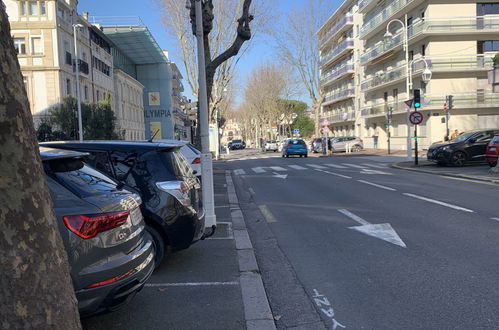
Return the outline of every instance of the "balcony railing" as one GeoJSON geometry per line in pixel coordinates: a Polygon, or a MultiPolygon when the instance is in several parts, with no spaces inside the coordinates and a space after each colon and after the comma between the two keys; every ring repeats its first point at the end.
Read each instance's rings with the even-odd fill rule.
{"type": "Polygon", "coordinates": [[[365,53],[361,55],[360,62],[363,65],[370,61],[375,59],[395,48],[403,43],[403,38],[402,32],[395,35],[390,41],[386,42],[383,41],[368,49],[367,49],[365,53]]]}
{"type": "Polygon", "coordinates": [[[365,21],[360,31],[360,36],[361,38],[367,34],[387,20],[397,12],[410,3],[415,0],[397,0],[390,2],[381,10],[369,20],[365,21]]]}
{"type": "Polygon", "coordinates": [[[359,3],[359,11],[361,12],[372,3],[375,3],[379,0],[361,0],[359,3]]]}
{"type": "Polygon", "coordinates": [[[79,66],[79,72],[85,74],[89,75],[89,67],[88,63],[80,59],[78,60],[79,66]]]}
{"type": "MultiPolygon", "coordinates": [[[[447,56],[436,56],[424,57],[429,67],[433,71],[464,71],[468,70],[491,69],[493,65],[492,55],[459,55],[451,57],[447,56]]],[[[417,61],[413,66],[412,70],[415,72],[419,70],[423,70],[425,66],[423,61],[417,61]]]]}
{"type": "Polygon", "coordinates": [[[345,98],[352,97],[355,95],[355,90],[354,86],[347,86],[345,89],[337,90],[327,93],[325,98],[324,103],[331,103],[335,101],[338,101],[345,98]]]}
{"type": "Polygon", "coordinates": [[[348,48],[354,46],[354,42],[353,39],[349,38],[343,41],[331,50],[325,55],[321,57],[319,64],[320,66],[324,66],[323,65],[331,60],[336,57],[348,48]]]}
{"type": "Polygon", "coordinates": [[[338,113],[336,114],[327,116],[329,115],[326,115],[321,118],[329,121],[329,123],[335,123],[347,121],[355,120],[355,112],[353,111],[349,111],[347,112],[338,113]]]}
{"type": "Polygon", "coordinates": [[[362,81],[361,86],[361,90],[363,91],[382,85],[395,81],[406,76],[406,65],[403,65],[396,68],[378,75],[366,80],[362,81]]]}
{"type": "Polygon", "coordinates": [[[335,34],[342,28],[346,25],[349,24],[353,24],[353,17],[352,15],[348,15],[344,17],[329,30],[326,35],[323,36],[319,41],[319,47],[322,47],[329,39],[331,37],[335,34]]]}
{"type": "Polygon", "coordinates": [[[340,67],[333,71],[328,72],[322,79],[321,77],[321,85],[325,85],[337,79],[346,73],[350,71],[354,71],[354,64],[352,63],[347,62],[340,67]]]}
{"type": "MultiPolygon", "coordinates": [[[[488,107],[496,107],[499,102],[499,93],[490,93],[476,92],[474,93],[447,93],[453,95],[453,104],[454,108],[466,108],[481,107],[479,108],[488,107]]],[[[361,110],[361,116],[378,116],[385,115],[391,106],[393,113],[400,113],[406,111],[406,106],[402,100],[397,102],[393,102],[379,103],[374,105],[363,107],[361,110]]],[[[422,110],[428,109],[430,110],[443,109],[443,104],[446,103],[446,95],[425,95],[422,98],[422,110]]]]}

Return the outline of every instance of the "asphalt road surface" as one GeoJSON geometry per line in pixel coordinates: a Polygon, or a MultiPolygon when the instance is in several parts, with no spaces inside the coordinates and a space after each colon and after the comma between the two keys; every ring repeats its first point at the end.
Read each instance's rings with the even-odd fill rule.
{"type": "Polygon", "coordinates": [[[499,186],[389,168],[387,157],[344,156],[296,158],[281,158],[280,154],[245,150],[233,152],[224,166],[232,171],[271,306],[278,328],[318,328],[317,319],[328,329],[498,329],[499,322],[499,186]]]}

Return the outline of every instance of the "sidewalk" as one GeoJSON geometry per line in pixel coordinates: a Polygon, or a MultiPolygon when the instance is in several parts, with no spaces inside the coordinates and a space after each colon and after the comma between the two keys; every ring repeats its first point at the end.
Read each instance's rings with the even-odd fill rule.
{"type": "Polygon", "coordinates": [[[215,162],[214,176],[215,210],[217,218],[217,230],[214,236],[198,243],[185,250],[168,255],[166,259],[154,273],[142,291],[138,293],[131,303],[116,312],[82,320],[83,328],[87,330],[136,329],[224,329],[275,330],[275,326],[246,227],[231,178],[224,170],[217,170],[215,162]]]}
{"type": "Polygon", "coordinates": [[[418,165],[416,166],[413,161],[400,162],[392,164],[392,167],[400,169],[408,170],[431,174],[448,176],[458,178],[482,181],[486,182],[499,183],[499,174],[492,173],[489,166],[485,164],[474,164],[466,165],[463,167],[439,166],[434,163],[424,160],[420,160],[418,165]]]}

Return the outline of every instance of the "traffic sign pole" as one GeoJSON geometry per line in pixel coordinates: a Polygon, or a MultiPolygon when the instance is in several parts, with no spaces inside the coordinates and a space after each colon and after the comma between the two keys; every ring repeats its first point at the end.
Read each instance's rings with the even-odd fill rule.
{"type": "Polygon", "coordinates": [[[415,151],[414,156],[415,156],[414,160],[414,164],[417,165],[418,165],[418,142],[417,129],[418,125],[414,125],[414,131],[415,147],[415,151]]]}

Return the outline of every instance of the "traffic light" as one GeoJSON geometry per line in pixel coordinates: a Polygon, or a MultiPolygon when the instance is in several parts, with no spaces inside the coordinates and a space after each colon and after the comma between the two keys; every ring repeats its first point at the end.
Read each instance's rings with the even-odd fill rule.
{"type": "Polygon", "coordinates": [[[453,95],[449,95],[448,98],[447,102],[447,106],[449,110],[453,109],[453,95]]]}
{"type": "Polygon", "coordinates": [[[413,93],[414,97],[414,108],[417,109],[421,107],[421,100],[420,93],[420,89],[414,89],[413,93]]]}

